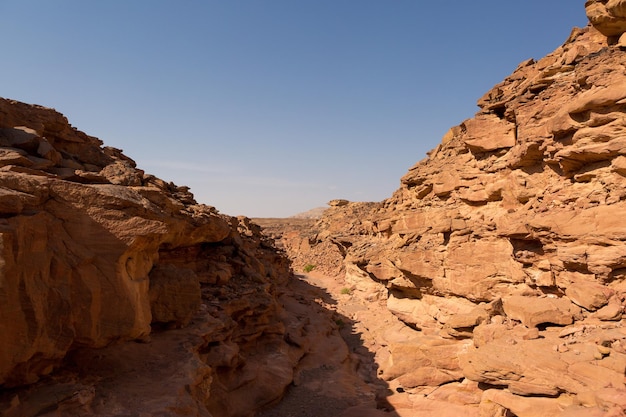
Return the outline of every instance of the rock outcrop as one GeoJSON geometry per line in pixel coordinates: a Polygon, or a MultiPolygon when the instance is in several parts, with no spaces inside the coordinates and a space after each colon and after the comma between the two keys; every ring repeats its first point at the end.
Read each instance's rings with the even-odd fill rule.
{"type": "Polygon", "coordinates": [[[122,416],[133,415],[250,416],[281,399],[288,385],[315,400],[316,413],[330,410],[325,401],[333,398],[332,412],[344,417],[370,415],[383,416],[620,416],[626,411],[626,216],[626,39],[626,1],[590,0],[585,4],[591,26],[573,30],[565,44],[541,60],[528,60],[481,98],[476,116],[452,128],[428,157],[411,168],[392,197],[380,203],[356,203],[334,199],[320,220],[298,219],[298,227],[285,232],[284,225],[268,231],[292,257],[294,269],[344,276],[341,284],[321,275],[318,282],[347,300],[339,302],[309,281],[292,279],[289,262],[250,219],[228,217],[195,202],[189,190],[146,174],[121,152],[71,127],[65,118],[54,110],[0,98],[0,417],[74,415],[122,416]]]}
{"type": "Polygon", "coordinates": [[[626,323],[624,319],[626,279],[626,52],[620,39],[626,30],[626,1],[587,1],[586,8],[592,26],[573,30],[564,45],[542,59],[523,61],[515,71],[478,100],[479,113],[451,129],[428,157],[411,168],[392,197],[381,203],[333,203],[319,222],[304,235],[282,234],[285,247],[300,265],[322,253],[343,259],[342,272],[350,289],[364,299],[384,304],[415,333],[400,340],[392,335],[380,335],[380,373],[398,393],[388,399],[397,408],[433,409],[443,399],[462,408],[466,416],[524,416],[622,415],[626,409],[626,323]]]}
{"type": "MultiPolygon", "coordinates": [[[[54,110],[0,98],[0,416],[92,415],[105,416],[148,415],[249,416],[280,398],[299,372],[299,362],[312,348],[312,338],[323,340],[301,314],[290,310],[306,308],[287,299],[291,274],[289,262],[248,218],[220,215],[214,208],[196,203],[188,190],[146,174],[118,149],[103,146],[102,142],[71,127],[66,118],[54,110]]],[[[327,336],[338,333],[328,317],[325,330],[315,329],[327,336]]],[[[335,359],[349,365],[348,357],[339,355],[335,359]]]]}

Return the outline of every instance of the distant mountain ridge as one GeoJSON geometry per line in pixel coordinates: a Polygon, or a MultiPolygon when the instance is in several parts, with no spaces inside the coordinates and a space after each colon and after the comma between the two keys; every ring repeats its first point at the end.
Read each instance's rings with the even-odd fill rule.
{"type": "Polygon", "coordinates": [[[301,219],[317,219],[321,217],[322,217],[323,213],[329,208],[327,207],[317,207],[307,211],[296,214],[292,216],[290,216],[290,218],[301,219]]]}

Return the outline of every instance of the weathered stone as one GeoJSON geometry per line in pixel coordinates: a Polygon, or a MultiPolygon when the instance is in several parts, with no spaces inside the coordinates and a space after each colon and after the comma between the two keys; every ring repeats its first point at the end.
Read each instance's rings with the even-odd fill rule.
{"type": "Polygon", "coordinates": [[[335,199],[328,202],[328,205],[332,207],[340,207],[349,204],[349,201],[344,199],[335,199]]]}
{"type": "MultiPolygon", "coordinates": [[[[355,283],[380,299],[396,317],[423,336],[468,342],[459,358],[462,375],[482,389],[505,387],[486,391],[479,408],[483,416],[530,415],[566,415],[586,409],[593,416],[600,410],[619,410],[618,394],[624,394],[622,356],[626,351],[626,334],[623,329],[623,303],[626,298],[626,185],[626,79],[623,40],[618,40],[626,31],[624,0],[589,1],[585,4],[592,26],[573,30],[564,45],[539,60],[529,59],[479,99],[479,113],[448,131],[434,150],[408,170],[394,194],[377,206],[367,208],[354,202],[328,210],[308,234],[306,254],[291,250],[290,257],[298,261],[315,256],[323,268],[325,255],[355,283]],[[595,399],[611,385],[615,390],[604,405],[595,399]]],[[[399,411],[417,406],[413,398],[430,392],[419,384],[434,384],[456,373],[433,363],[424,351],[407,342],[401,348],[390,343],[379,347],[382,374],[393,389],[402,380],[410,391],[391,396],[399,411]]]]}
{"type": "Polygon", "coordinates": [[[573,398],[565,396],[554,398],[533,398],[525,397],[497,390],[492,389],[485,391],[483,398],[483,402],[490,402],[498,404],[504,408],[511,411],[515,415],[519,417],[556,417],[560,416],[564,409],[574,402],[573,398]]]}
{"type": "MultiPolygon", "coordinates": [[[[465,299],[452,297],[447,298],[425,295],[421,300],[405,297],[400,297],[390,294],[387,303],[387,308],[403,321],[422,329],[440,327],[445,324],[450,320],[456,320],[455,323],[464,324],[455,317],[471,315],[470,320],[479,321],[487,313],[476,308],[474,304],[465,299]]],[[[460,327],[471,327],[469,326],[457,326],[460,327]]]]}
{"type": "Polygon", "coordinates": [[[489,318],[489,314],[484,308],[480,307],[476,307],[466,314],[455,314],[445,323],[450,327],[455,329],[466,328],[472,328],[480,324],[489,318]]]}
{"type": "Polygon", "coordinates": [[[615,297],[612,297],[607,305],[597,310],[592,316],[593,317],[605,321],[618,321],[622,319],[623,313],[624,308],[620,300],[615,297]]]}
{"type": "Polygon", "coordinates": [[[607,1],[597,0],[588,0],[585,4],[586,13],[591,23],[595,28],[606,36],[619,36],[626,31],[626,2],[623,0],[611,0],[607,1]]]}
{"type": "Polygon", "coordinates": [[[115,162],[104,167],[98,174],[107,179],[111,184],[130,186],[141,186],[142,184],[143,172],[138,170],[127,161],[115,161],[115,162]]]}
{"type": "Polygon", "coordinates": [[[521,265],[513,260],[512,256],[513,248],[508,240],[500,239],[493,239],[469,240],[464,236],[456,239],[451,239],[448,248],[448,256],[444,259],[445,277],[436,277],[433,281],[433,287],[440,291],[457,295],[473,300],[484,301],[490,301],[497,297],[510,291],[509,285],[524,282],[525,278],[521,265]]]}
{"type": "Polygon", "coordinates": [[[607,287],[596,282],[581,281],[573,283],[567,287],[565,293],[570,300],[576,304],[590,311],[594,311],[602,307],[607,304],[611,293],[607,287]]]}
{"type": "Polygon", "coordinates": [[[383,378],[386,380],[392,380],[416,372],[412,378],[416,381],[423,381],[425,386],[429,377],[417,369],[422,368],[433,367],[445,372],[431,381],[444,379],[448,381],[456,380],[460,379],[459,354],[467,348],[468,342],[458,342],[439,339],[433,336],[420,338],[410,343],[396,343],[389,347],[391,352],[387,363],[383,366],[383,378]]]}
{"type": "Polygon", "coordinates": [[[620,155],[612,160],[611,165],[613,171],[623,176],[626,176],[626,156],[622,156],[620,155]]]}
{"type": "Polygon", "coordinates": [[[461,129],[464,133],[464,142],[473,152],[483,152],[492,151],[503,148],[509,148],[515,146],[515,124],[503,120],[494,115],[481,115],[475,118],[467,120],[462,124],[461,129]]]}
{"type": "Polygon", "coordinates": [[[152,318],[152,322],[163,323],[174,323],[179,326],[183,326],[189,323],[194,314],[200,306],[201,301],[200,286],[199,279],[193,270],[180,268],[170,264],[156,266],[149,273],[150,284],[149,293],[152,318]]]}
{"type": "MultiPolygon", "coordinates": [[[[0,387],[14,387],[14,396],[0,399],[0,415],[130,415],[138,413],[136,398],[143,398],[140,411],[154,416],[161,413],[209,415],[211,407],[229,407],[238,415],[248,415],[281,396],[294,377],[294,369],[311,343],[301,322],[290,322],[279,303],[277,286],[288,282],[289,263],[248,219],[221,215],[212,207],[196,204],[187,187],[179,187],[146,175],[118,150],[102,147],[102,142],[71,127],[63,116],[52,110],[0,98],[0,242],[0,387]],[[153,323],[171,327],[193,326],[196,319],[195,328],[172,334],[161,332],[150,341],[153,323]],[[287,343],[286,321],[293,333],[302,333],[299,347],[287,343]],[[40,377],[52,374],[62,364],[65,370],[39,383],[40,377]],[[94,395],[103,395],[112,401],[94,400],[94,395]],[[85,387],[74,381],[87,378],[85,387]],[[71,380],[70,386],[54,382],[71,380]],[[135,339],[144,343],[124,343],[135,339]],[[26,389],[19,386],[37,383],[26,389]]],[[[333,332],[329,319],[324,334],[333,332]]]]}
{"type": "Polygon", "coordinates": [[[441,370],[435,367],[427,367],[421,367],[415,370],[407,372],[398,378],[398,383],[405,388],[413,388],[423,386],[438,386],[463,379],[463,374],[459,371],[454,372],[441,370]]]}
{"type": "Polygon", "coordinates": [[[32,161],[28,159],[26,152],[16,149],[6,148],[8,149],[0,149],[0,166],[13,165],[17,165],[24,166],[28,167],[33,165],[32,161]]]}
{"type": "Polygon", "coordinates": [[[550,349],[544,349],[539,341],[534,340],[510,344],[505,341],[499,341],[488,343],[477,349],[471,350],[460,358],[461,367],[465,376],[478,382],[506,384],[512,392],[523,395],[556,395],[564,385],[571,389],[577,385],[572,381],[561,377],[567,373],[567,364],[559,359],[558,353],[554,352],[550,349]],[[529,363],[533,363],[533,369],[529,368],[529,363]]]}
{"type": "Polygon", "coordinates": [[[541,324],[546,324],[567,325],[573,323],[574,319],[579,313],[579,309],[573,305],[569,299],[565,298],[553,298],[549,297],[541,298],[522,296],[511,296],[503,299],[503,307],[504,311],[509,318],[520,321],[527,327],[535,327],[541,324]]]}

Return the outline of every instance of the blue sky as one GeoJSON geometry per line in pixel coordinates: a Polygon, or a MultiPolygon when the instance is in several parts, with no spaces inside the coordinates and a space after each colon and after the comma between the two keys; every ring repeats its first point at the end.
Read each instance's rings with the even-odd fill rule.
{"type": "Polygon", "coordinates": [[[255,217],[286,217],[343,198],[355,201],[381,201],[399,187],[400,177],[438,143],[447,130],[477,112],[476,100],[528,58],[540,58],[564,43],[573,27],[586,25],[583,0],[485,0],[440,2],[413,0],[172,0],[96,1],[74,0],[0,0],[0,37],[3,41],[0,75],[0,96],[56,108],[76,127],[122,150],[147,172],[177,184],[190,186],[197,200],[228,214],[255,217]]]}

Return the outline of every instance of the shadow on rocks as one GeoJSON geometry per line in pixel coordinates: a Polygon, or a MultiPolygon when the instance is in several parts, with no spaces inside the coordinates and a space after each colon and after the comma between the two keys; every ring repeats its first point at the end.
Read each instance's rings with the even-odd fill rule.
{"type": "Polygon", "coordinates": [[[385,399],[390,393],[387,383],[378,378],[378,366],[375,361],[375,353],[367,348],[353,320],[338,311],[338,302],[336,296],[315,283],[314,279],[305,275],[295,275],[291,281],[287,289],[280,299],[285,311],[291,320],[297,320],[302,326],[301,334],[295,336],[288,331],[291,338],[305,348],[302,358],[295,372],[294,381],[287,389],[283,399],[277,404],[260,412],[258,417],[309,417],[318,416],[357,417],[380,416],[393,417],[397,415],[385,399]]]}

